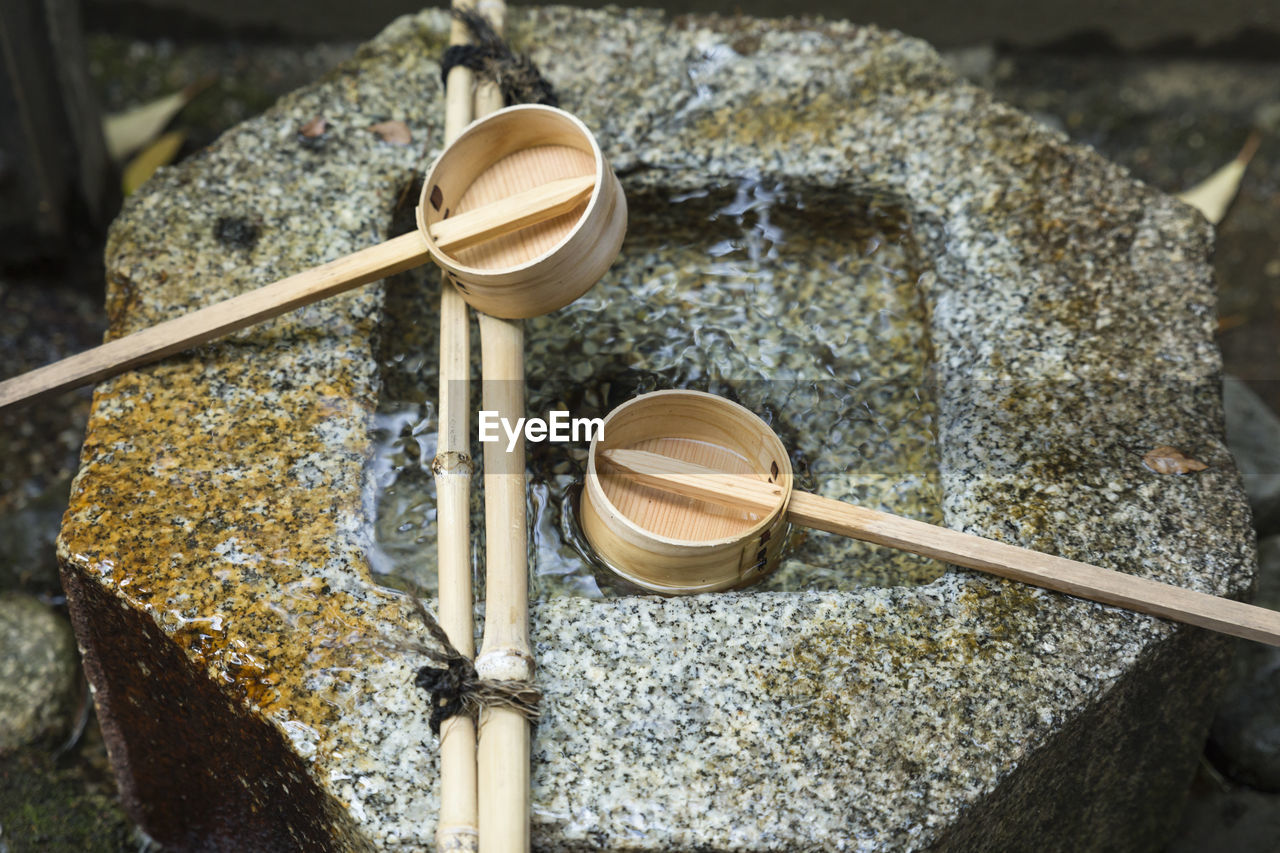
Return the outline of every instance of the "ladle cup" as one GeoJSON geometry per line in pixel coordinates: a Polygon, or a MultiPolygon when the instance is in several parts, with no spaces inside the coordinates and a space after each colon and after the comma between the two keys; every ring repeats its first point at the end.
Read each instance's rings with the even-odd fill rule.
{"type": "Polygon", "coordinates": [[[416,217],[433,259],[444,268],[472,308],[498,318],[523,319],[550,313],[577,299],[603,275],[618,254],[626,228],[626,205],[623,191],[590,131],[577,118],[559,109],[536,105],[518,105],[498,111],[471,125],[441,156],[426,176],[416,217]],[[526,227],[476,245],[455,240],[451,246],[438,237],[438,228],[515,193],[535,193],[547,186],[585,187],[590,195],[566,197],[567,205],[560,216],[540,215],[526,227]]]}
{"type": "Polygon", "coordinates": [[[0,383],[0,409],[60,390],[91,383],[215,339],[297,308],[412,268],[434,257],[453,277],[461,293],[478,309],[502,317],[527,317],[553,310],[575,299],[599,278],[616,254],[625,230],[626,212],[620,185],[586,126],[566,112],[546,106],[517,106],[496,112],[472,124],[438,159],[425,186],[416,230],[292,276],[123,337],[0,383]]]}
{"type": "Polygon", "coordinates": [[[784,447],[766,424],[743,407],[719,397],[695,391],[659,391],[632,399],[604,418],[603,435],[591,444],[581,514],[586,538],[609,567],[636,586],[670,595],[727,589],[753,583],[770,571],[781,557],[778,524],[788,522],[910,552],[1068,594],[1280,646],[1280,613],[1230,600],[793,490],[784,447]]]}

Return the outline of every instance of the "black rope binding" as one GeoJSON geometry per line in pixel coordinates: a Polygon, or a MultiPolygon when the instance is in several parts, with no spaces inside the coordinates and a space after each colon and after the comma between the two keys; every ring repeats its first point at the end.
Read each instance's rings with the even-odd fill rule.
{"type": "Polygon", "coordinates": [[[429,722],[432,732],[439,736],[441,724],[450,717],[465,715],[475,719],[482,707],[504,706],[516,710],[532,722],[538,719],[541,694],[535,685],[526,681],[499,681],[480,678],[471,660],[460,653],[450,642],[445,632],[418,597],[411,594],[410,598],[429,633],[442,650],[424,647],[419,650],[440,666],[422,666],[414,678],[415,685],[429,693],[432,700],[432,710],[429,722]]]}
{"type": "Polygon", "coordinates": [[[447,47],[441,62],[442,81],[446,84],[450,69],[459,65],[497,83],[507,106],[522,103],[534,103],[557,107],[559,102],[551,85],[527,55],[514,53],[481,14],[467,10],[455,10],[453,14],[466,25],[474,43],[447,47]]]}

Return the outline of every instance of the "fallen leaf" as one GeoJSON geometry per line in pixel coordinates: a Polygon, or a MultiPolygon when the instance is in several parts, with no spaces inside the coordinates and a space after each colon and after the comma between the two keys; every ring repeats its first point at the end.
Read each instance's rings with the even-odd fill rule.
{"type": "Polygon", "coordinates": [[[321,116],[317,116],[305,124],[298,131],[300,136],[310,139],[314,139],[320,137],[326,132],[328,125],[327,120],[321,116]]]}
{"type": "Polygon", "coordinates": [[[108,152],[112,158],[118,162],[149,143],[159,135],[178,112],[216,79],[213,75],[208,75],[177,92],[162,97],[140,106],[106,116],[103,121],[103,130],[108,152]]]}
{"type": "Polygon", "coordinates": [[[122,175],[122,191],[127,196],[134,192],[161,167],[172,163],[186,138],[185,131],[178,130],[165,133],[141,151],[124,169],[122,175]]]}
{"type": "Polygon", "coordinates": [[[1219,317],[1217,331],[1219,333],[1225,332],[1243,325],[1249,321],[1249,317],[1241,313],[1235,313],[1219,317]]]}
{"type": "Polygon", "coordinates": [[[1163,445],[1146,452],[1143,457],[1143,462],[1150,470],[1160,474],[1183,474],[1196,471],[1205,470],[1208,466],[1204,463],[1189,457],[1174,447],[1163,445]]]}
{"type": "Polygon", "coordinates": [[[410,144],[412,140],[410,129],[403,121],[391,120],[373,125],[368,129],[380,136],[383,141],[396,145],[404,146],[410,144]]]}
{"type": "Polygon", "coordinates": [[[1258,149],[1260,142],[1260,134],[1255,130],[1250,134],[1240,152],[1233,160],[1216,171],[1201,183],[1177,196],[1181,200],[1201,211],[1206,218],[1215,225],[1221,222],[1235,197],[1247,166],[1258,149]]]}

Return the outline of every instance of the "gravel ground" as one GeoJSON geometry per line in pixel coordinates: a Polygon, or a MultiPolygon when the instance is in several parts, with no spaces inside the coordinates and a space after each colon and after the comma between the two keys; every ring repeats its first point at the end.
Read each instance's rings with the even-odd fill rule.
{"type": "MultiPolygon", "coordinates": [[[[1139,178],[1170,192],[1191,186],[1233,157],[1253,127],[1265,133],[1236,203],[1220,228],[1216,264],[1221,290],[1219,338],[1229,373],[1243,378],[1275,410],[1280,411],[1277,341],[1280,334],[1280,64],[1131,56],[1086,57],[1000,52],[984,46],[951,53],[958,68],[1005,99],[1131,169],[1139,178]]],[[[105,109],[119,109],[216,75],[176,122],[188,132],[184,153],[196,150],[232,124],[263,109],[278,96],[318,76],[354,51],[351,44],[282,45],[229,42],[182,44],[97,35],[90,38],[91,65],[105,109]]],[[[59,594],[52,549],[88,408],[89,392],[72,392],[0,418],[0,590],[22,589],[57,606],[59,594]]],[[[0,788],[26,797],[23,822],[0,801],[0,850],[77,849],[93,834],[96,849],[138,849],[139,841],[111,806],[102,744],[92,725],[76,747],[54,761],[46,751],[24,751],[0,775],[0,788]],[[73,839],[49,835],[47,816],[73,813],[99,817],[101,831],[73,839]]],[[[0,271],[0,372],[7,376],[99,342],[104,323],[96,247],[73,260],[35,269],[0,271]]],[[[1171,849],[1279,850],[1280,797],[1239,784],[1215,764],[1206,757],[1184,818],[1182,836],[1171,849]]]]}

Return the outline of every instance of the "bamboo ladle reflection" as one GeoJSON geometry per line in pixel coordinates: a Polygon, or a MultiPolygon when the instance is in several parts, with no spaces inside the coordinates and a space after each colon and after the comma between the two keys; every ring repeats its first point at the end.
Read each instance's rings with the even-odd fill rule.
{"type": "Polygon", "coordinates": [[[766,572],[779,553],[768,541],[758,546],[763,521],[775,519],[906,551],[1013,580],[1273,645],[1280,645],[1280,614],[1274,611],[1067,559],[791,489],[789,465],[750,471],[751,463],[779,453],[782,444],[763,422],[735,403],[701,392],[673,391],[643,395],[614,410],[604,421],[604,439],[592,443],[583,503],[583,521],[588,540],[612,568],[639,585],[666,592],[697,592],[707,584],[698,563],[698,549],[734,542],[733,534],[716,541],[697,535],[708,515],[737,517],[746,525],[738,585],[766,572]],[[743,423],[755,420],[745,447],[725,448],[736,469],[690,461],[690,449],[705,456],[718,431],[743,445],[743,423]],[[685,579],[675,572],[682,552],[692,567],[685,579]],[[666,567],[661,575],[655,575],[655,563],[666,567]]]}

